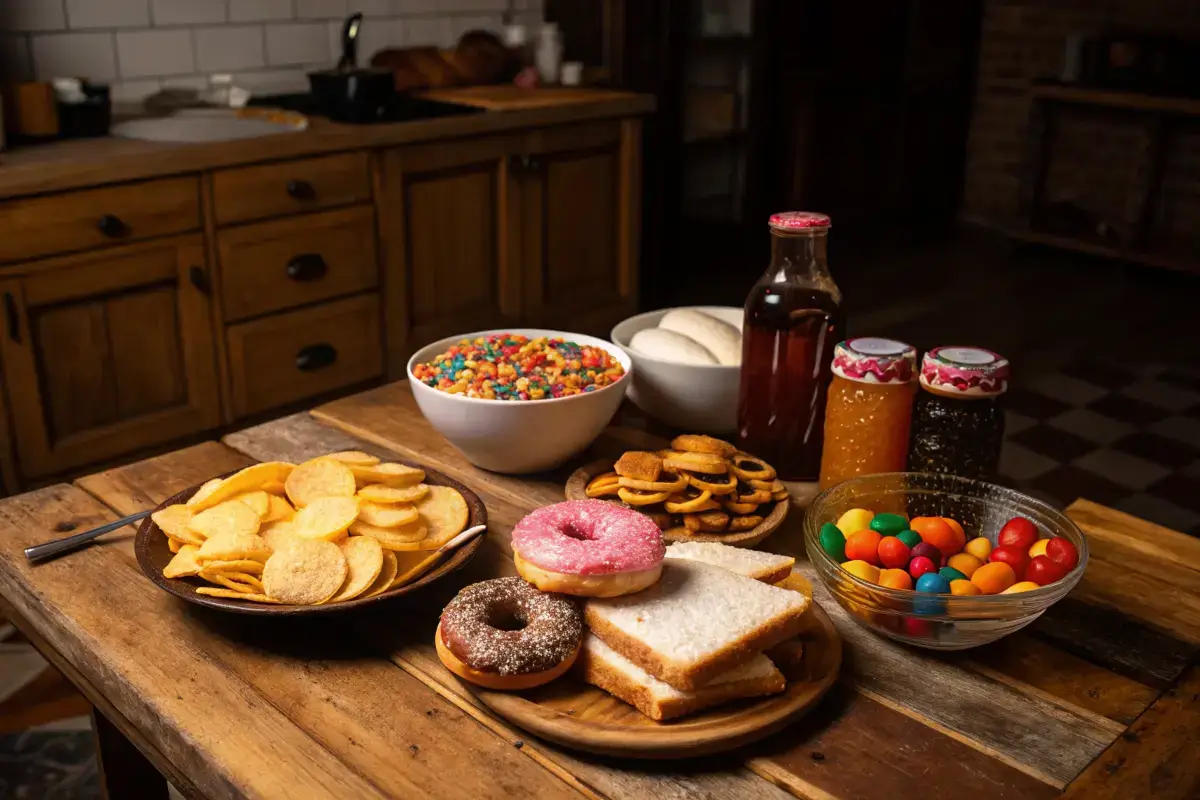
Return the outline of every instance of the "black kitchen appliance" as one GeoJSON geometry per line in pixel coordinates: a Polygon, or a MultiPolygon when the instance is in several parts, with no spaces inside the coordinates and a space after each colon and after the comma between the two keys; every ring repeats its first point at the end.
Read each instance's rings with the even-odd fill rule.
{"type": "Polygon", "coordinates": [[[317,112],[335,121],[354,123],[365,123],[379,120],[394,102],[396,93],[392,71],[357,67],[357,38],[364,18],[360,12],[346,18],[342,34],[342,54],[335,69],[309,73],[308,77],[317,112]]]}

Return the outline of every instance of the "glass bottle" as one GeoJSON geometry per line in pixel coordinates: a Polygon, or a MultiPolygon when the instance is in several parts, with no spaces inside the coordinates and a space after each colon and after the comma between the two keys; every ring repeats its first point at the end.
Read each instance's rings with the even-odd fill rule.
{"type": "Polygon", "coordinates": [[[855,338],[839,343],[835,348],[824,426],[824,442],[820,473],[820,488],[823,489],[859,475],[904,471],[907,460],[913,401],[916,390],[916,349],[910,345],[893,340],[877,338],[855,338]]]}
{"type": "Polygon", "coordinates": [[[826,249],[830,220],[827,215],[809,212],[786,212],[771,216],[772,255],[770,266],[751,291],[745,305],[742,366],[738,408],[738,444],[741,449],[768,461],[783,480],[814,481],[818,476],[822,449],[824,413],[834,344],[841,339],[844,327],[842,296],[827,268],[826,249]]]}
{"type": "Polygon", "coordinates": [[[952,474],[973,479],[994,480],[997,475],[1005,421],[1000,399],[1007,388],[1010,371],[1008,361],[992,351],[973,347],[936,347],[924,355],[919,379],[920,389],[914,407],[908,462],[909,471],[952,474]]]}

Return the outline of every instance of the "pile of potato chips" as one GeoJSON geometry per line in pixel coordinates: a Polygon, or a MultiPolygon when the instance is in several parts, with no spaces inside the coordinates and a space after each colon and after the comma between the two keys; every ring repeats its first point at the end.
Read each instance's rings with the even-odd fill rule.
{"type": "Polygon", "coordinates": [[[258,463],[227,478],[207,481],[186,504],[171,505],[152,514],[152,519],[164,532],[175,555],[162,572],[166,578],[197,577],[211,584],[197,588],[199,594],[259,602],[308,605],[339,602],[376,595],[418,579],[437,559],[436,551],[465,529],[469,515],[465,499],[453,488],[424,484],[424,471],[396,463],[383,463],[376,457],[356,450],[318,457],[297,466],[282,462],[258,463]]]}

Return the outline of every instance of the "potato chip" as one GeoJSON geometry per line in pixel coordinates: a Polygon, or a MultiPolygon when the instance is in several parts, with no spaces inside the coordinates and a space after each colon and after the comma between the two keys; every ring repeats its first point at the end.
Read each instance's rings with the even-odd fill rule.
{"type": "Polygon", "coordinates": [[[430,493],[416,504],[421,519],[429,529],[428,537],[429,549],[441,546],[460,533],[466,528],[469,517],[469,511],[465,500],[461,494],[453,488],[435,485],[430,487],[430,493]]]}
{"type": "Polygon", "coordinates": [[[377,540],[386,549],[403,551],[424,549],[421,545],[429,532],[423,524],[415,523],[411,525],[394,528],[381,528],[362,522],[356,522],[350,526],[350,533],[354,535],[368,536],[377,540]]]}
{"type": "Polygon", "coordinates": [[[205,482],[193,495],[186,503],[189,507],[193,507],[205,501],[221,484],[223,479],[219,478],[214,478],[205,482]]]}
{"type": "Polygon", "coordinates": [[[415,485],[425,480],[425,474],[423,470],[399,464],[386,462],[371,466],[349,465],[359,488],[372,484],[381,484],[397,488],[415,485]]]}
{"type": "Polygon", "coordinates": [[[331,496],[317,498],[297,512],[291,523],[295,534],[300,538],[333,540],[339,538],[357,518],[359,511],[359,503],[355,497],[336,497],[331,496]]]}
{"type": "Polygon", "coordinates": [[[177,539],[168,536],[168,547],[171,552],[177,554],[181,550],[185,543],[177,539]]]}
{"type": "Polygon", "coordinates": [[[378,458],[361,451],[354,450],[331,453],[327,457],[346,465],[367,466],[373,466],[379,464],[381,460],[378,458]]]}
{"type": "Polygon", "coordinates": [[[213,572],[203,569],[198,576],[207,581],[235,591],[241,591],[247,593],[263,592],[262,584],[258,577],[242,573],[225,573],[213,572]]]}
{"type": "MultiPolygon", "coordinates": [[[[250,466],[221,481],[217,486],[201,497],[199,492],[186,503],[197,512],[214,506],[245,492],[259,490],[271,481],[285,481],[295,467],[291,463],[281,462],[266,462],[250,466]]],[[[202,490],[209,485],[205,484],[202,490]]]]}
{"type": "Polygon", "coordinates": [[[298,510],[321,497],[349,497],[355,495],[355,477],[346,466],[327,458],[317,458],[303,463],[293,471],[285,482],[286,495],[298,510]]]}
{"type": "Polygon", "coordinates": [[[204,537],[188,528],[188,524],[194,516],[194,511],[183,504],[175,504],[151,513],[151,518],[167,536],[181,541],[181,542],[198,546],[203,543],[204,537]]]}
{"type": "Polygon", "coordinates": [[[397,552],[398,571],[389,588],[395,588],[417,581],[434,564],[439,560],[441,554],[425,551],[397,552]]]}
{"type": "Polygon", "coordinates": [[[210,587],[197,587],[196,592],[202,595],[264,603],[277,604],[280,602],[263,594],[255,593],[244,593],[224,588],[210,587]]]}
{"type": "Polygon", "coordinates": [[[286,546],[290,542],[299,538],[295,532],[295,528],[291,521],[280,520],[263,526],[259,534],[266,542],[271,551],[274,552],[286,546]]]}
{"type": "Polygon", "coordinates": [[[413,523],[418,520],[419,515],[415,506],[408,504],[385,505],[364,501],[359,504],[358,520],[379,528],[392,528],[413,523]]]}
{"type": "Polygon", "coordinates": [[[260,526],[259,515],[245,503],[230,500],[198,513],[188,522],[188,529],[208,540],[218,534],[228,532],[246,534],[255,534],[260,526]]]}
{"type": "Polygon", "coordinates": [[[267,561],[263,576],[264,593],[271,598],[290,604],[320,604],[331,598],[342,586],[348,572],[347,562],[338,546],[328,541],[305,539],[299,539],[271,556],[267,561]]]}
{"type": "Polygon", "coordinates": [[[264,561],[271,555],[271,550],[263,538],[253,533],[235,532],[223,532],[209,539],[198,549],[197,560],[203,563],[210,561],[232,561],[246,559],[264,561]]]}
{"type": "Polygon", "coordinates": [[[186,543],[164,568],[163,573],[164,577],[171,579],[197,575],[201,568],[195,557],[200,548],[186,543]]]}
{"type": "MultiPolygon", "coordinates": [[[[359,596],[364,598],[377,595],[389,589],[397,573],[397,554],[387,549],[382,549],[383,562],[378,578],[359,596]]],[[[365,537],[350,537],[352,539],[365,537]]]]}
{"type": "Polygon", "coordinates": [[[295,510],[285,498],[281,496],[272,494],[267,494],[268,506],[266,514],[262,516],[261,522],[265,523],[283,520],[289,520],[295,515],[295,510]]]}
{"type": "Polygon", "coordinates": [[[262,490],[267,492],[269,494],[282,496],[286,494],[284,481],[280,480],[270,480],[263,484],[262,490]]]}
{"type": "Polygon", "coordinates": [[[348,566],[348,572],[345,581],[339,590],[328,602],[339,602],[355,598],[372,586],[379,575],[384,563],[383,550],[377,541],[368,537],[351,537],[339,545],[348,566]]]}
{"type": "Polygon", "coordinates": [[[421,482],[412,486],[400,487],[391,487],[380,484],[373,484],[365,486],[358,491],[358,495],[361,499],[380,504],[413,503],[423,498],[429,491],[429,486],[421,482]]]}
{"type": "Polygon", "coordinates": [[[230,499],[245,503],[251,507],[261,519],[268,513],[269,501],[270,494],[262,490],[255,490],[257,491],[244,492],[230,499]]]}
{"type": "Polygon", "coordinates": [[[204,562],[204,571],[224,573],[244,573],[257,576],[262,574],[264,562],[250,559],[241,559],[237,560],[213,560],[204,562]]]}

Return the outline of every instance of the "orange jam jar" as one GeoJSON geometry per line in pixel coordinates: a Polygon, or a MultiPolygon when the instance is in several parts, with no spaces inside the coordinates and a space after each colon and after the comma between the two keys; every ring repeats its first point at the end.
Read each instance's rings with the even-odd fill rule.
{"type": "Polygon", "coordinates": [[[916,350],[910,345],[889,339],[862,337],[841,342],[835,346],[824,424],[824,436],[819,485],[823,489],[859,475],[901,471],[905,469],[914,396],[916,392],[916,350]]]}

